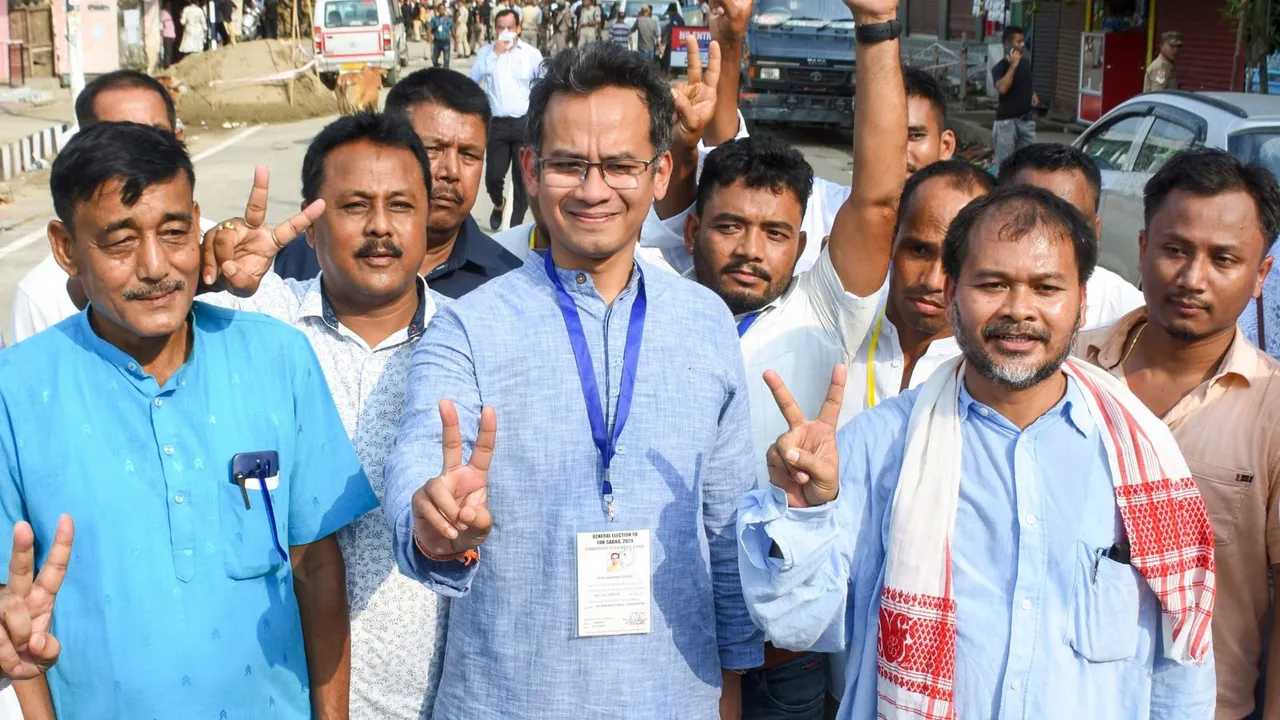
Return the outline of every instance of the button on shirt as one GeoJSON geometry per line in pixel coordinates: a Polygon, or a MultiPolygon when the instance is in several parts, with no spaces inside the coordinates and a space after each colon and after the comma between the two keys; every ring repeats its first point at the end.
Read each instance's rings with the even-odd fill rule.
{"type": "MultiPolygon", "coordinates": [[[[1183,398],[1162,418],[1171,428],[1208,509],[1215,536],[1215,558],[1218,587],[1212,628],[1215,660],[1218,670],[1218,716],[1226,718],[1246,718],[1253,710],[1264,640],[1270,631],[1271,594],[1268,571],[1280,558],[1280,365],[1238,333],[1214,375],[1183,398]]],[[[1127,316],[1113,327],[1082,335],[1076,349],[1089,361],[1126,380],[1122,360],[1136,328],[1146,320],[1145,307],[1127,316]]],[[[1268,704],[1280,703],[1280,687],[1269,688],[1268,704]]]]}
{"type": "MultiPolygon", "coordinates": [[[[387,464],[385,510],[394,527],[395,551],[401,570],[452,597],[447,647],[434,716],[441,718],[549,720],[718,720],[721,668],[748,669],[763,662],[762,642],[742,599],[733,526],[738,501],[754,485],[747,392],[734,323],[720,298],[696,284],[643,265],[647,310],[631,408],[610,471],[617,521],[608,521],[601,495],[601,459],[593,440],[568,332],[542,258],[532,253],[523,267],[440,309],[413,355],[406,410],[395,448],[387,464]],[[441,470],[441,429],[437,404],[442,397],[456,402],[467,456],[475,437],[481,404],[496,408],[499,432],[488,478],[488,505],[495,525],[474,565],[432,562],[413,549],[411,495],[441,470]],[[646,634],[576,639],[576,532],[649,529],[652,549],[652,630],[646,634]]],[[[580,314],[609,424],[616,416],[627,328],[638,288],[638,277],[608,306],[585,273],[557,271],[580,314]]]]}
{"type": "Polygon", "coordinates": [[[470,77],[482,87],[488,99],[494,118],[522,118],[528,113],[531,84],[540,75],[544,58],[541,51],[518,39],[513,47],[501,55],[496,54],[492,44],[484,46],[477,54],[470,77]]]}
{"type": "MultiPolygon", "coordinates": [[[[311,718],[308,673],[291,563],[276,548],[263,491],[249,490],[250,509],[228,471],[234,454],[274,450],[280,455],[278,486],[271,493],[276,533],[285,547],[309,544],[340,530],[376,506],[376,500],[346,436],[313,352],[299,332],[264,316],[217,308],[196,302],[191,311],[192,342],[189,360],[161,388],[133,359],[94,333],[85,310],[0,355],[0,446],[5,475],[0,480],[0,506],[9,525],[25,518],[34,526],[40,562],[51,543],[59,514],[68,512],[76,522],[75,558],[58,598],[53,629],[63,644],[62,656],[48,676],[56,713],[63,718],[147,718],[156,717],[311,718]]],[[[2,558],[6,568],[10,547],[3,544],[2,558]]]]}
{"type": "MultiPolygon", "coordinates": [[[[396,571],[388,526],[380,508],[339,532],[338,538],[346,564],[352,640],[351,717],[357,720],[428,718],[438,678],[447,606],[435,593],[396,571]]],[[[448,299],[427,289],[419,279],[419,307],[408,327],[391,335],[374,348],[340,323],[322,292],[323,275],[300,283],[268,274],[253,297],[242,299],[224,293],[205,297],[211,302],[266,313],[298,328],[307,337],[319,360],[345,430],[379,500],[383,494],[383,467],[392,448],[403,404],[411,353],[439,304],[448,299]]]]}
{"type": "MultiPolygon", "coordinates": [[[[1097,556],[1124,536],[1101,436],[1074,381],[1069,381],[1065,398],[1023,431],[961,389],[959,407],[963,449],[959,498],[951,548],[957,616],[955,696],[959,718],[1089,719],[1208,718],[1213,714],[1215,688],[1212,664],[1181,667],[1164,658],[1159,601],[1133,567],[1097,556]]],[[[815,509],[788,510],[780,490],[756,491],[745,500],[738,529],[743,547],[743,587],[755,617],[779,646],[827,651],[847,649],[847,677],[839,719],[871,720],[877,717],[877,626],[892,503],[903,459],[908,421],[919,391],[914,389],[861,414],[838,432],[842,487],[837,501],[815,509]],[[784,561],[767,557],[774,540],[784,551],[784,561]]]]}

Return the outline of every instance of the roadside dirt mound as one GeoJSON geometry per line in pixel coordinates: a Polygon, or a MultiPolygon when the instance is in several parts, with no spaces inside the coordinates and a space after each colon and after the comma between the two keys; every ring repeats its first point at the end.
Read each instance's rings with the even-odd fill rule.
{"type": "Polygon", "coordinates": [[[292,121],[338,113],[336,99],[310,69],[296,75],[293,84],[293,105],[289,103],[287,74],[294,68],[303,66],[310,59],[308,50],[301,40],[295,49],[288,40],[255,40],[189,56],[165,73],[175,76],[187,85],[179,101],[178,112],[185,124],[236,122],[251,123],[292,121]]]}

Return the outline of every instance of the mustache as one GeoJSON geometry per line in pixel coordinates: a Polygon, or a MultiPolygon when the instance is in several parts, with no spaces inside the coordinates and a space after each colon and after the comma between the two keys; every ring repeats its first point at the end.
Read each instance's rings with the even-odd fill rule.
{"type": "Polygon", "coordinates": [[[722,270],[722,274],[728,274],[742,271],[756,276],[767,282],[772,282],[773,278],[770,272],[760,265],[746,262],[736,262],[725,266],[722,270]]]}
{"type": "Polygon", "coordinates": [[[356,258],[365,258],[372,257],[376,255],[389,255],[397,259],[401,258],[404,253],[403,249],[393,242],[388,241],[368,240],[355,250],[353,256],[356,258]]]}
{"type": "Polygon", "coordinates": [[[158,298],[174,292],[179,292],[186,289],[187,284],[184,280],[175,278],[161,281],[145,287],[128,289],[124,291],[123,296],[126,300],[141,300],[158,298]]]}
{"type": "Polygon", "coordinates": [[[1184,305],[1190,306],[1201,309],[1208,309],[1209,305],[1201,300],[1196,295],[1190,294],[1176,294],[1169,297],[1171,302],[1184,305]]]}
{"type": "Polygon", "coordinates": [[[907,300],[918,300],[928,304],[935,305],[940,308],[944,307],[943,296],[942,291],[922,286],[916,286],[907,289],[903,294],[907,300]]]}
{"type": "Polygon", "coordinates": [[[982,329],[982,336],[984,340],[990,340],[998,337],[1015,335],[1027,337],[1047,343],[1051,337],[1047,331],[1030,323],[1022,323],[1010,321],[1002,321],[989,324],[982,329]]]}
{"type": "Polygon", "coordinates": [[[458,188],[451,186],[443,186],[433,190],[429,199],[451,199],[460,205],[463,201],[463,196],[461,192],[458,188]]]}

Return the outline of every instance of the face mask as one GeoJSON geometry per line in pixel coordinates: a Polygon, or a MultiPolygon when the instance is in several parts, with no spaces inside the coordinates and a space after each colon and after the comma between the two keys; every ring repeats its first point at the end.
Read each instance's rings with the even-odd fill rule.
{"type": "Polygon", "coordinates": [[[516,33],[509,31],[504,31],[500,33],[498,38],[500,42],[509,43],[514,42],[517,37],[516,33]]]}

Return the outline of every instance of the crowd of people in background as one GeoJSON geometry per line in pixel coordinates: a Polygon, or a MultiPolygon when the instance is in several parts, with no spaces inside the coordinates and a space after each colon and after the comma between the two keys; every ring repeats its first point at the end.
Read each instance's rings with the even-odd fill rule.
{"type": "MultiPolygon", "coordinates": [[[[1280,227],[1280,185],[1267,168],[1199,147],[1176,154],[1146,183],[1139,237],[1142,290],[1099,266],[1101,171],[1079,148],[1017,140],[991,172],[956,159],[945,94],[932,74],[902,65],[897,0],[843,0],[857,24],[855,117],[848,184],[820,179],[802,153],[777,138],[750,135],[736,108],[751,0],[712,0],[707,66],[691,44],[689,76],[673,84],[655,61],[659,46],[623,47],[592,0],[575,9],[479,3],[459,18],[438,5],[421,28],[439,43],[481,23],[471,77],[438,66],[408,74],[389,91],[383,112],[338,118],[311,139],[302,164],[300,211],[281,222],[267,216],[271,168],[256,168],[241,217],[206,219],[171,97],[153,77],[127,70],[95,79],[76,100],[80,129],[52,165],[50,255],[18,285],[15,344],[0,352],[0,512],[13,531],[12,548],[0,544],[0,667],[28,717],[559,720],[946,720],[952,718],[1257,719],[1280,708],[1280,631],[1273,588],[1280,560],[1280,368],[1237,323],[1262,297],[1280,227]],[[470,215],[483,185],[496,205],[487,235],[470,215]],[[539,44],[566,41],[548,60],[539,44]]],[[[992,75],[1005,94],[1020,92],[1020,31],[992,75]]]]}
{"type": "Polygon", "coordinates": [[[677,2],[671,2],[659,16],[653,6],[634,1],[599,4],[593,0],[576,0],[572,2],[541,0],[500,0],[494,5],[488,0],[464,0],[425,2],[406,0],[399,5],[402,21],[411,38],[430,43],[426,54],[435,67],[447,67],[449,57],[473,57],[480,47],[495,40],[498,36],[497,13],[508,8],[516,13],[521,41],[549,56],[570,48],[580,48],[591,43],[608,40],[627,46],[652,59],[662,58],[669,47],[670,28],[687,24],[677,2]]]}

